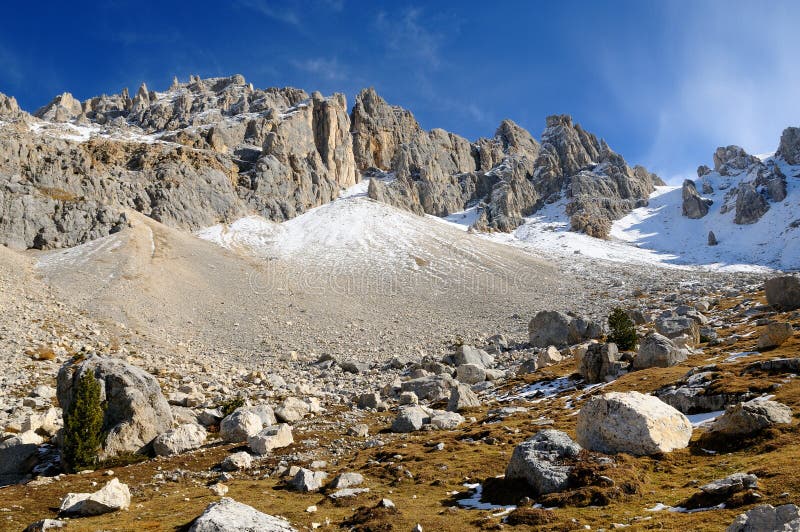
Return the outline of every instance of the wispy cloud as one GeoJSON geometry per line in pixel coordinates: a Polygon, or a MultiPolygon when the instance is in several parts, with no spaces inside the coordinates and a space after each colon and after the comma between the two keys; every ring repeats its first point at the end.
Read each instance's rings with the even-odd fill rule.
{"type": "Polygon", "coordinates": [[[299,28],[301,27],[301,19],[294,10],[271,0],[237,0],[237,3],[242,7],[253,10],[268,18],[299,28]]]}
{"type": "Polygon", "coordinates": [[[295,61],[291,61],[291,65],[298,70],[305,72],[324,80],[331,81],[337,81],[345,79],[347,75],[345,68],[336,57],[330,58],[318,57],[295,61]]]}
{"type": "Polygon", "coordinates": [[[670,50],[660,71],[648,71],[647,61],[619,61],[616,65],[607,64],[606,80],[624,108],[635,109],[652,133],[651,144],[642,162],[674,179],[692,177],[698,164],[710,164],[713,148],[722,145],[736,144],[755,154],[775,150],[782,128],[800,123],[800,100],[797,96],[800,78],[796,52],[796,24],[800,5],[775,1],[762,5],[739,3],[734,4],[698,3],[689,13],[673,7],[666,12],[667,26],[677,29],[665,38],[664,49],[670,50]],[[630,71],[630,64],[636,65],[634,73],[630,71]]]}
{"type": "Polygon", "coordinates": [[[376,27],[385,40],[389,52],[411,59],[417,62],[421,62],[421,66],[436,68],[441,65],[440,49],[443,38],[441,26],[435,26],[429,27],[424,24],[424,15],[421,9],[412,7],[405,9],[398,13],[379,12],[376,18],[376,27]]]}
{"type": "Polygon", "coordinates": [[[20,64],[16,56],[2,46],[0,46],[0,73],[0,80],[4,80],[13,86],[17,86],[24,81],[24,75],[20,64]]]}

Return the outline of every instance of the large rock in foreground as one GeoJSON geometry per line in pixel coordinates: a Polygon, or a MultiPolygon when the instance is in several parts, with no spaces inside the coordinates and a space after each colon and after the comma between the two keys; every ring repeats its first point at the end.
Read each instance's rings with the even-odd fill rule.
{"type": "Polygon", "coordinates": [[[61,514],[83,516],[91,516],[126,509],[130,506],[131,498],[130,490],[126,484],[120,483],[118,479],[114,478],[101,489],[93,493],[69,493],[63,500],[59,509],[61,514]]]}
{"type": "Polygon", "coordinates": [[[768,279],[765,283],[765,289],[767,301],[769,305],[780,311],[788,311],[800,308],[800,278],[793,275],[786,275],[768,279]]]}
{"type": "Polygon", "coordinates": [[[201,516],[196,519],[190,528],[188,532],[296,532],[289,522],[281,518],[260,512],[254,508],[225,497],[219,501],[211,504],[207,507],[201,516]]]}
{"type": "Polygon", "coordinates": [[[104,459],[126,453],[142,453],[158,435],[172,428],[172,413],[158,382],[152,375],[119,359],[107,358],[92,355],[85,359],[68,361],[59,371],[57,379],[57,397],[66,417],[78,382],[85,372],[93,372],[101,387],[101,400],[106,403],[103,425],[103,431],[107,434],[99,458],[104,459]]]}
{"type": "Polygon", "coordinates": [[[562,491],[568,487],[571,467],[562,463],[565,459],[574,458],[580,453],[581,447],[566,434],[557,430],[548,429],[541,431],[531,438],[521,443],[515,448],[506,470],[506,480],[524,479],[539,495],[562,491]]]}
{"type": "Polygon", "coordinates": [[[648,455],[664,453],[687,447],[692,434],[692,426],[688,419],[680,412],[656,398],[636,392],[612,392],[590,399],[579,411],[577,426],[577,439],[579,444],[585,448],[604,453],[627,453],[635,455],[648,455]]]}

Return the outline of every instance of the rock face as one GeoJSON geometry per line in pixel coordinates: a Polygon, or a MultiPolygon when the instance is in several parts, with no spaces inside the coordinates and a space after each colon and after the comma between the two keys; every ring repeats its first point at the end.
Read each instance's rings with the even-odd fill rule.
{"type": "MultiPolygon", "coordinates": [[[[66,92],[36,113],[48,126],[38,131],[27,124],[35,119],[20,115],[14,127],[0,128],[0,176],[10,183],[0,193],[0,244],[21,248],[50,248],[71,246],[118,231],[128,225],[123,210],[130,208],[174,227],[195,230],[256,211],[273,220],[285,220],[337,197],[341,188],[355,184],[358,179],[353,153],[347,104],[343,94],[328,98],[291,88],[255,90],[240,75],[227,78],[193,79],[188,83],[175,85],[163,93],[150,92],[143,86],[131,101],[125,90],[122,94],[93,98],[81,103],[66,92]],[[60,122],[76,120],[97,131],[91,140],[75,140],[60,122]]],[[[15,114],[16,104],[4,97],[0,101],[0,114],[15,114]]]]}
{"type": "Polygon", "coordinates": [[[599,324],[574,316],[555,311],[540,311],[530,321],[528,327],[529,339],[532,346],[543,348],[552,345],[559,347],[576,344],[589,339],[596,338],[602,335],[602,328],[599,324]]]}
{"type": "Polygon", "coordinates": [[[788,164],[795,165],[800,164],[800,128],[794,127],[788,127],[783,131],[778,149],[776,155],[783,158],[788,164]]]}
{"type": "Polygon", "coordinates": [[[645,204],[655,184],[662,184],[661,180],[641,167],[631,168],[604,143],[572,122],[571,117],[564,115],[548,117],[541,145],[526,131],[510,120],[503,120],[492,139],[483,138],[471,143],[465,139],[442,130],[423,131],[409,111],[389,105],[370,88],[358,95],[352,115],[352,126],[356,164],[363,171],[374,169],[392,173],[394,180],[373,179],[369,185],[368,197],[416,212],[442,216],[463,210],[469,205],[479,204],[480,214],[474,225],[477,229],[509,231],[520,225],[524,217],[562,197],[568,199],[567,214],[571,216],[572,229],[600,237],[606,236],[612,221],[619,218],[634,208],[645,204]]]}
{"type": "Polygon", "coordinates": [[[581,446],[571,440],[568,435],[560,431],[548,429],[541,431],[531,438],[518,445],[515,448],[506,470],[505,478],[509,480],[520,479],[525,480],[533,489],[535,493],[539,495],[562,491],[568,487],[571,467],[562,463],[568,459],[577,457],[581,450],[581,446]]]}
{"type": "Polygon", "coordinates": [[[93,493],[70,493],[63,499],[59,509],[60,513],[65,515],[88,516],[98,515],[128,508],[130,506],[131,498],[130,490],[126,484],[120,483],[118,479],[114,478],[101,489],[93,493]]]}
{"type": "Polygon", "coordinates": [[[153,449],[156,455],[161,456],[169,456],[196,449],[202,446],[206,439],[207,435],[205,428],[193,423],[178,426],[159,435],[153,441],[153,449]]]}
{"type": "Polygon", "coordinates": [[[604,453],[627,453],[635,455],[648,455],[665,453],[688,446],[692,432],[692,426],[688,419],[675,409],[654,397],[635,392],[612,392],[591,399],[582,407],[578,415],[577,432],[578,443],[585,448],[604,453]]]}
{"type": "Polygon", "coordinates": [[[726,530],[726,532],[759,532],[766,531],[795,532],[800,530],[800,508],[793,504],[788,504],[776,507],[769,505],[760,505],[753,508],[747,512],[739,515],[726,530]]]}
{"type": "Polygon", "coordinates": [[[769,205],[765,197],[757,191],[753,185],[749,183],[740,185],[736,198],[734,223],[741,225],[752,224],[758,221],[769,208],[769,205]]]}
{"type": "Polygon", "coordinates": [[[643,369],[653,367],[670,367],[687,359],[687,353],[681,350],[668,338],[657,333],[651,333],[644,338],[641,344],[637,355],[633,362],[634,369],[643,369]]]}
{"type": "Polygon", "coordinates": [[[792,419],[792,409],[781,403],[773,401],[765,401],[756,399],[727,407],[723,415],[717,418],[709,428],[709,431],[727,435],[748,435],[777,424],[790,424],[792,419]]]}
{"type": "Polygon", "coordinates": [[[151,375],[121,360],[90,355],[87,359],[68,361],[59,371],[57,381],[57,396],[64,413],[68,412],[76,385],[81,377],[87,372],[92,372],[101,385],[101,400],[105,401],[106,407],[103,423],[103,432],[107,434],[100,456],[101,460],[125,453],[143,453],[152,441],[160,434],[169,430],[172,425],[172,415],[169,405],[163,395],[158,381],[151,375]]]}
{"type": "Polygon", "coordinates": [[[692,219],[698,219],[704,217],[708,212],[709,208],[709,204],[708,200],[704,200],[698,193],[694,182],[690,180],[684,180],[682,188],[682,215],[692,219]]]}
{"type": "Polygon", "coordinates": [[[217,502],[210,504],[201,515],[194,521],[189,529],[190,532],[296,532],[289,522],[281,518],[263,513],[247,505],[235,501],[226,497],[224,497],[217,502]]]}
{"type": "Polygon", "coordinates": [[[780,311],[788,311],[800,308],[800,278],[792,275],[785,275],[768,279],[765,283],[765,291],[768,304],[776,309],[780,311]]]}

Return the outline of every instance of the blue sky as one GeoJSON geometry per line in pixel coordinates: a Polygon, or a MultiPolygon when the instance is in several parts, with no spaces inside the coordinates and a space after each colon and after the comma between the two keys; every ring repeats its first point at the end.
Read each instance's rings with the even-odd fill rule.
{"type": "Polygon", "coordinates": [[[109,0],[102,2],[16,2],[6,7],[0,38],[0,91],[16,96],[23,107],[31,112],[65,90],[82,99],[128,87],[133,92],[143,80],[151,89],[164,90],[175,75],[185,82],[190,74],[213,76],[241,73],[258,87],[290,85],[326,93],[345,92],[350,103],[360,88],[373,85],[388,101],[411,109],[424,128],[442,127],[471,139],[491,135],[502,118],[512,118],[539,138],[547,114],[568,113],[627,158],[674,180],[693,174],[698,164],[709,164],[716,145],[739,144],[756,154],[774,150],[783,127],[800,124],[800,64],[797,35],[800,28],[800,2],[773,0],[758,2],[677,0],[520,2],[372,2],[349,0],[311,0],[304,2],[253,0],[161,2],[109,0]]]}

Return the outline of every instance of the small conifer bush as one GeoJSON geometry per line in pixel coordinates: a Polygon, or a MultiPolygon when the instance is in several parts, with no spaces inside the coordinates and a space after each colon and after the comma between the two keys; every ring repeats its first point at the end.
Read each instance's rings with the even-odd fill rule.
{"type": "Polygon", "coordinates": [[[616,344],[619,350],[623,351],[636,349],[637,337],[635,325],[625,311],[619,308],[614,308],[608,319],[610,333],[607,340],[616,344]]]}
{"type": "Polygon", "coordinates": [[[97,454],[101,447],[103,439],[102,429],[104,414],[104,409],[101,399],[101,391],[100,384],[91,371],[87,371],[79,380],[71,403],[65,417],[62,450],[64,461],[69,468],[74,471],[92,468],[97,462],[97,454]]]}

